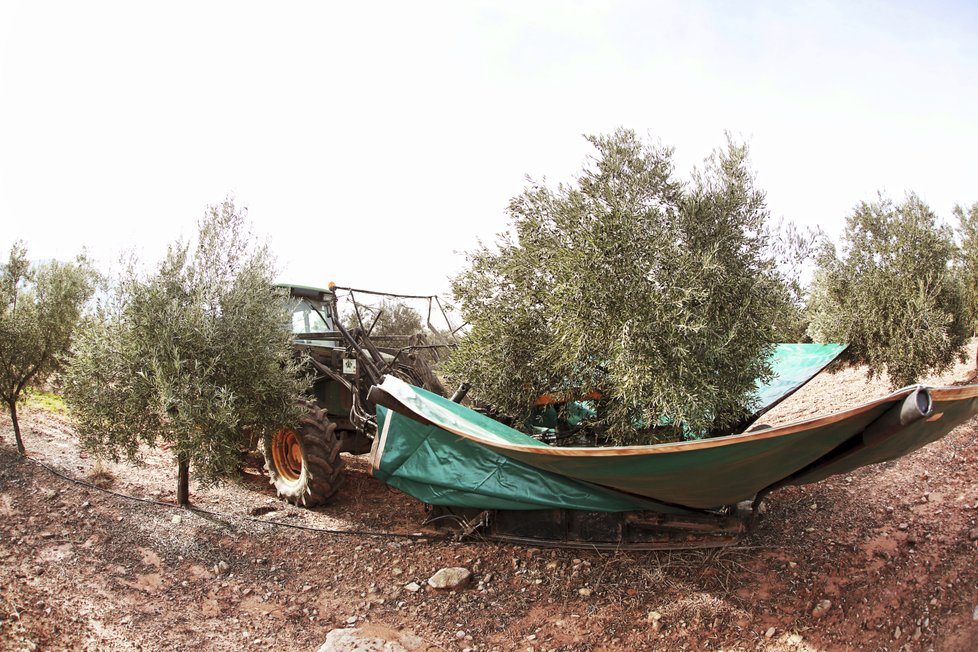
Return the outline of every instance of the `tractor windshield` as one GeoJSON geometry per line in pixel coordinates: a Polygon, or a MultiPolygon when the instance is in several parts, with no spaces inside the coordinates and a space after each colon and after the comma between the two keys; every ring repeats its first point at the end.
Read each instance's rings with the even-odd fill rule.
{"type": "Polygon", "coordinates": [[[294,334],[325,333],[335,330],[328,306],[318,302],[314,304],[308,299],[303,298],[298,300],[294,306],[292,314],[292,330],[294,334]]]}

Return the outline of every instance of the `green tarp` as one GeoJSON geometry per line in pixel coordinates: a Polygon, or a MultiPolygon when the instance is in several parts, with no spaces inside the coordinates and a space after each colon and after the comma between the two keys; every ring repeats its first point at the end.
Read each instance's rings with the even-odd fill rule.
{"type": "MultiPolygon", "coordinates": [[[[781,486],[815,481],[836,473],[901,456],[943,436],[978,410],[978,386],[928,389],[933,408],[928,418],[897,429],[870,447],[862,440],[862,431],[885,415],[892,416],[915,389],[911,387],[865,405],[819,418],[745,434],[650,446],[586,448],[551,447],[465,407],[389,376],[375,391],[378,401],[397,410],[378,408],[379,433],[372,456],[373,474],[424,502],[437,505],[489,509],[538,509],[565,508],[593,511],[651,510],[668,512],[721,507],[754,497],[757,493],[781,486]]],[[[797,382],[784,385],[773,403],[798,386],[797,382]]]]}
{"type": "Polygon", "coordinates": [[[756,392],[755,419],[772,408],[806,383],[840,355],[847,347],[843,344],[806,344],[778,343],[770,359],[773,377],[765,383],[760,384],[756,392]]]}
{"type": "Polygon", "coordinates": [[[651,501],[623,495],[618,492],[568,478],[555,473],[541,471],[526,463],[512,459],[474,441],[380,407],[378,413],[380,432],[377,442],[384,442],[381,463],[372,469],[376,477],[429,504],[446,506],[519,510],[565,508],[593,511],[625,511],[655,509],[651,501]]]}

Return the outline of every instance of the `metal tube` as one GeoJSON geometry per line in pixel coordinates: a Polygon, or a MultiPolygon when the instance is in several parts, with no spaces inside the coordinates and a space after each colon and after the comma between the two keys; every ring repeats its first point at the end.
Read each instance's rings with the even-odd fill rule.
{"type": "Polygon", "coordinates": [[[471,387],[470,383],[465,382],[461,383],[452,396],[450,400],[455,403],[460,403],[464,399],[471,387]]]}
{"type": "Polygon", "coordinates": [[[901,403],[891,408],[866,428],[862,434],[862,442],[866,448],[873,448],[883,443],[892,435],[915,422],[927,417],[933,412],[933,402],[927,389],[919,386],[901,403]]]}

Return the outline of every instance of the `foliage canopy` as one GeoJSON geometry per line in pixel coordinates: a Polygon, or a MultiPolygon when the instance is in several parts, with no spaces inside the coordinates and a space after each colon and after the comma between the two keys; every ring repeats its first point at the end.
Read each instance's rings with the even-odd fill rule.
{"type": "Polygon", "coordinates": [[[552,187],[535,182],[509,203],[512,231],[500,235],[494,249],[484,245],[468,255],[469,267],[453,279],[452,287],[463,316],[472,326],[446,367],[450,377],[472,383],[474,395],[513,415],[525,414],[542,393],[578,396],[594,389],[602,395],[597,426],[618,443],[640,443],[731,428],[746,415],[757,380],[770,374],[768,361],[777,323],[785,322],[791,296],[773,258],[764,193],[755,186],[746,146],[729,140],[685,183],[675,178],[671,149],[642,142],[633,131],[620,129],[611,135],[587,137],[596,152],[574,183],[552,187]]]}
{"type": "Polygon", "coordinates": [[[293,355],[286,293],[273,286],[273,265],[267,247],[254,247],[245,226],[245,215],[229,200],[209,208],[201,221],[195,248],[182,241],[172,245],[154,273],[141,276],[131,263],[94,321],[78,340],[76,358],[66,379],[66,399],[76,419],[84,447],[110,459],[136,458],[139,445],[169,444],[177,458],[190,461],[202,481],[215,481],[237,467],[241,450],[249,440],[248,432],[259,436],[296,422],[300,415],[298,401],[308,383],[293,355]]]}
{"type": "Polygon", "coordinates": [[[960,206],[955,206],[954,213],[958,223],[958,234],[960,242],[959,273],[966,316],[970,325],[972,334],[978,334],[978,203],[974,203],[967,210],[960,206]]]}
{"type": "MultiPolygon", "coordinates": [[[[371,336],[378,337],[412,336],[425,331],[421,314],[415,309],[402,300],[387,297],[383,299],[378,306],[361,306],[360,318],[363,322],[363,327],[370,330],[371,336]]],[[[360,323],[356,314],[351,312],[347,317],[345,325],[349,328],[360,327],[360,323]]]]}
{"type": "Polygon", "coordinates": [[[949,367],[960,352],[968,334],[960,285],[950,265],[957,255],[952,229],[939,223],[930,208],[913,193],[898,205],[882,196],[875,202],[861,202],[847,219],[841,256],[828,242],[823,246],[813,282],[809,307],[811,316],[810,333],[815,341],[848,341],[850,355],[868,366],[872,376],[887,372],[894,387],[914,384],[927,372],[939,373],[949,367]]]}
{"type": "Polygon", "coordinates": [[[97,276],[86,257],[80,256],[70,263],[54,261],[33,265],[28,261],[26,246],[16,242],[12,247],[6,263],[0,265],[0,397],[6,404],[12,420],[18,449],[22,455],[24,450],[17,418],[17,404],[26,389],[43,383],[64,364],[85,305],[94,292],[97,276]]]}

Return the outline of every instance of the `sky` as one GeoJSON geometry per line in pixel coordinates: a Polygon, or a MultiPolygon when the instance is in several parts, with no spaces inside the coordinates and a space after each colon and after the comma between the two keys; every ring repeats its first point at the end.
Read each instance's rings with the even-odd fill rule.
{"type": "Polygon", "coordinates": [[[978,203],[978,5],[966,2],[399,2],[64,2],[0,0],[0,256],[21,239],[34,259],[70,259],[83,248],[108,272],[129,252],[151,265],[164,256],[168,242],[192,237],[206,207],[232,196],[248,213],[253,232],[274,251],[282,281],[321,286],[327,283],[404,293],[442,293],[480,240],[490,242],[509,225],[505,206],[531,179],[571,182],[592,150],[583,137],[625,127],[676,149],[677,171],[684,176],[724,142],[724,131],[750,144],[751,162],[772,214],[838,237],[853,206],[882,192],[897,200],[912,190],[948,221],[954,205],[978,203]]]}

